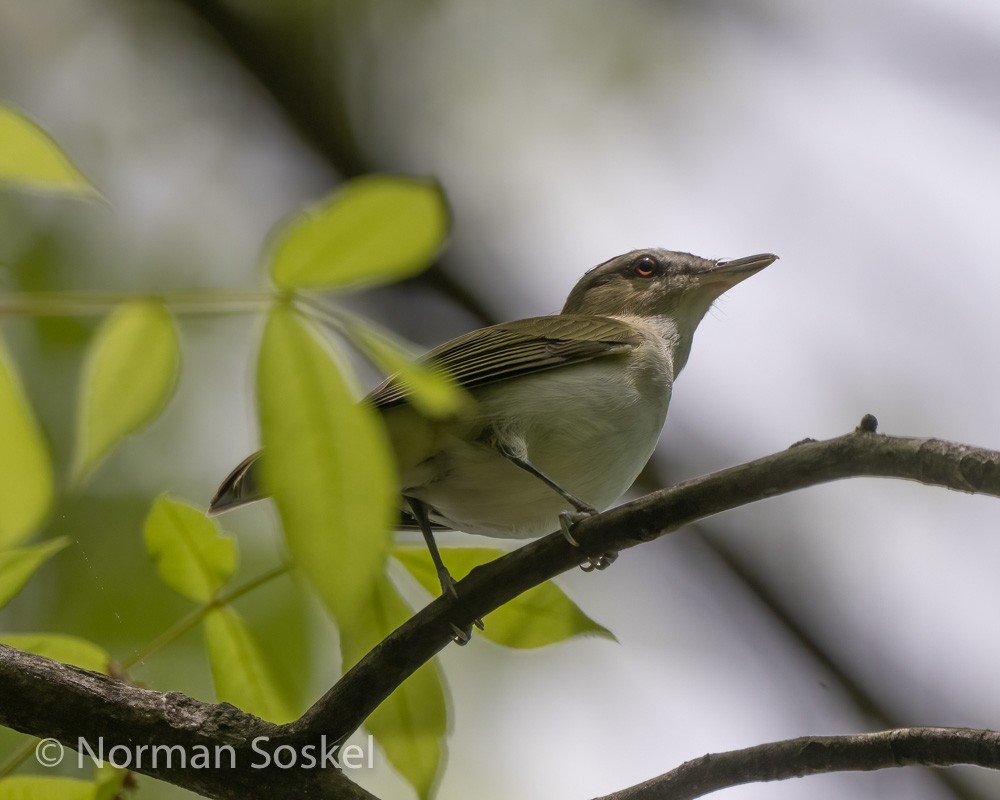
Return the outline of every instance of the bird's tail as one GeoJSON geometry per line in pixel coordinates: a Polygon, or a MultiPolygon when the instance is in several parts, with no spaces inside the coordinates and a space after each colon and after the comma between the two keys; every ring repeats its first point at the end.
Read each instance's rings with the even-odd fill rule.
{"type": "Polygon", "coordinates": [[[210,502],[207,515],[213,516],[261,499],[265,496],[262,492],[258,478],[259,463],[262,453],[258,451],[245,459],[230,473],[217,490],[210,502]]]}

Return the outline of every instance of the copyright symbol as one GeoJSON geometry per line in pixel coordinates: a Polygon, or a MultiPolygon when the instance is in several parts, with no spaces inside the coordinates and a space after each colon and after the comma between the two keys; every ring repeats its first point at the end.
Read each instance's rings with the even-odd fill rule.
{"type": "Polygon", "coordinates": [[[35,758],[40,765],[46,767],[54,767],[60,764],[64,757],[64,747],[61,742],[53,738],[40,740],[35,749],[35,758]]]}

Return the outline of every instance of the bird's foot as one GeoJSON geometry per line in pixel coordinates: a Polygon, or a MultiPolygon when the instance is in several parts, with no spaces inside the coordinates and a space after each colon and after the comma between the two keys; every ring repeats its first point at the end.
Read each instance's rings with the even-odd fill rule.
{"type": "Polygon", "coordinates": [[[447,569],[443,565],[437,569],[437,573],[441,587],[442,595],[451,597],[457,599],[458,595],[456,587],[456,582],[447,569]]]}
{"type": "Polygon", "coordinates": [[[600,571],[606,569],[618,559],[618,551],[610,551],[595,557],[588,557],[588,561],[580,565],[581,570],[585,572],[590,572],[596,570],[600,571]]]}
{"type": "Polygon", "coordinates": [[[471,640],[471,626],[467,626],[463,628],[453,623],[449,623],[453,634],[452,638],[454,642],[460,646],[463,646],[471,640]]]}
{"type": "MultiPolygon", "coordinates": [[[[579,522],[600,512],[590,506],[574,512],[565,511],[560,513],[559,518],[561,531],[571,546],[579,548],[580,544],[572,534],[572,528],[579,522]]],[[[618,552],[609,552],[594,556],[588,556],[586,561],[580,565],[581,569],[586,572],[597,570],[603,570],[610,566],[618,557],[618,552]]]]}
{"type": "MultiPolygon", "coordinates": [[[[481,619],[476,618],[471,625],[461,627],[453,623],[449,623],[453,633],[453,640],[460,646],[467,644],[471,639],[471,633],[473,625],[480,630],[484,630],[484,624],[481,619]]],[[[450,598],[458,599],[458,595],[456,587],[456,582],[445,567],[438,570],[438,575],[442,590],[442,595],[450,598]]]]}
{"type": "Polygon", "coordinates": [[[481,631],[484,630],[484,624],[481,619],[475,619],[472,624],[461,627],[453,623],[448,623],[451,629],[453,634],[452,638],[454,642],[460,646],[466,645],[471,639],[472,629],[473,625],[481,631]]]}
{"type": "Polygon", "coordinates": [[[560,528],[565,538],[571,546],[579,548],[581,544],[572,536],[572,529],[578,523],[583,520],[596,515],[599,513],[597,509],[581,503],[581,507],[577,508],[575,512],[564,511],[559,513],[559,518],[560,528]]]}

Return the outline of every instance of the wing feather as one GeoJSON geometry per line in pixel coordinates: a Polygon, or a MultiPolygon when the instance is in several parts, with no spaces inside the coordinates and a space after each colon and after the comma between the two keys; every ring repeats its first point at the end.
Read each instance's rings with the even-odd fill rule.
{"type": "MultiPolygon", "coordinates": [[[[565,365],[623,353],[640,344],[641,336],[629,324],[614,318],[566,314],[518,320],[476,330],[452,340],[428,352],[421,360],[448,375],[463,388],[472,389],[504,379],[519,377],[565,365]]],[[[407,401],[408,391],[393,375],[368,394],[368,401],[378,408],[387,408],[407,401]]]]}

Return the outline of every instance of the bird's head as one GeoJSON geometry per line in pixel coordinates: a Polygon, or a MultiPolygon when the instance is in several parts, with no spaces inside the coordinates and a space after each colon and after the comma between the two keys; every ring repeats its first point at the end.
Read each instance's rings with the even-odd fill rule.
{"type": "Polygon", "coordinates": [[[709,260],[689,254],[659,249],[640,249],[615,257],[589,270],[571,292],[561,313],[658,319],[670,324],[678,339],[677,372],[686,360],[695,329],[713,302],[727,290],[774,262],[778,257],[771,254],[762,254],[731,260],[709,260]]]}

